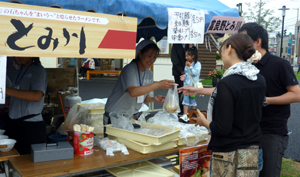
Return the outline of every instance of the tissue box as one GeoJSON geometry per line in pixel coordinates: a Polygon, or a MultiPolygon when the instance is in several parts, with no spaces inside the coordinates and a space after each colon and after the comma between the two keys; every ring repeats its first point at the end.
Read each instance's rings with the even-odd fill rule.
{"type": "Polygon", "coordinates": [[[70,159],[74,158],[74,149],[70,144],[69,142],[56,142],[58,143],[45,144],[47,143],[36,144],[32,144],[31,147],[31,154],[34,162],[40,162],[49,161],[66,159],[70,159]]]}

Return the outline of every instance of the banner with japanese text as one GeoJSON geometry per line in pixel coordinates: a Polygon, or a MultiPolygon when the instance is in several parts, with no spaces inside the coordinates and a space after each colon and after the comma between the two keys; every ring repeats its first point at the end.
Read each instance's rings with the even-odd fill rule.
{"type": "Polygon", "coordinates": [[[188,147],[183,149],[180,149],[179,153],[180,157],[180,177],[194,177],[209,176],[210,172],[210,164],[212,152],[207,150],[208,144],[203,144],[205,145],[200,145],[192,147],[188,147]]]}
{"type": "Polygon", "coordinates": [[[5,100],[6,86],[6,78],[7,62],[7,57],[5,56],[0,56],[0,69],[1,67],[0,72],[0,104],[5,104],[5,100]]]}
{"type": "Polygon", "coordinates": [[[168,24],[168,43],[180,43],[191,44],[189,43],[199,44],[203,43],[204,39],[205,17],[204,11],[200,10],[195,10],[176,8],[168,8],[168,13],[169,17],[168,24]]]}
{"type": "Polygon", "coordinates": [[[211,21],[206,32],[207,33],[232,33],[230,34],[238,33],[238,31],[241,27],[243,24],[244,18],[240,17],[236,17],[218,16],[214,16],[211,21]]]}
{"type": "Polygon", "coordinates": [[[125,17],[114,15],[110,15],[88,12],[70,10],[20,4],[0,2],[0,22],[1,26],[0,45],[0,55],[13,56],[46,57],[86,58],[134,58],[135,54],[137,23],[137,18],[125,17]]]}

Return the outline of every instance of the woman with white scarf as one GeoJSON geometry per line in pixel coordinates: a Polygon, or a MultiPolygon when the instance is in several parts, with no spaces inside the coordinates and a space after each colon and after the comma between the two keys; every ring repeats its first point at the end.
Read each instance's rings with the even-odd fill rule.
{"type": "Polygon", "coordinates": [[[208,146],[208,150],[212,150],[211,177],[222,176],[226,177],[233,176],[258,176],[261,168],[261,158],[258,157],[262,155],[261,146],[261,134],[260,123],[262,115],[261,110],[265,98],[266,86],[264,77],[259,74],[259,70],[253,65],[247,61],[255,52],[253,42],[249,36],[245,34],[235,34],[223,42],[220,53],[224,63],[224,67],[227,69],[220,81],[215,88],[200,88],[198,89],[190,87],[182,88],[178,90],[186,95],[200,94],[198,95],[210,95],[207,113],[207,120],[199,110],[197,118],[192,118],[197,122],[196,125],[204,126],[211,130],[211,139],[208,146]]]}

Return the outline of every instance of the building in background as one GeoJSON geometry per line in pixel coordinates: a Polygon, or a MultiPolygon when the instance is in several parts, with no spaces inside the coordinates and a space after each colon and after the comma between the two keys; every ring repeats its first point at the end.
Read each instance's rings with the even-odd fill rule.
{"type": "MultiPolygon", "coordinates": [[[[293,58],[294,45],[291,45],[291,44],[294,39],[294,35],[287,35],[283,37],[282,50],[283,48],[282,53],[282,58],[286,59],[292,63],[290,64],[293,64],[293,60],[294,56],[293,58]]],[[[278,45],[278,51],[277,55],[280,56],[280,45],[278,45]]],[[[281,39],[279,39],[279,44],[281,43],[281,39]]]]}
{"type": "Polygon", "coordinates": [[[276,51],[278,44],[277,46],[278,38],[276,41],[276,37],[270,37],[269,40],[269,52],[274,55],[276,55],[276,51]]]}
{"type": "Polygon", "coordinates": [[[295,35],[297,32],[297,39],[295,39],[293,43],[295,47],[295,43],[297,40],[297,49],[295,50],[295,54],[292,54],[298,56],[299,58],[300,54],[300,21],[298,21],[298,26],[296,23],[295,28],[295,35]]]}
{"type": "MultiPolygon", "coordinates": [[[[300,20],[298,23],[298,26],[295,25],[295,29],[294,34],[286,34],[287,35],[283,37],[283,42],[282,47],[283,49],[282,54],[282,58],[287,59],[293,65],[297,65],[297,61],[295,61],[296,56],[298,56],[299,58],[300,52],[300,20]],[[297,41],[297,49],[295,49],[295,42],[297,41]],[[298,33],[297,40],[295,38],[296,35],[295,34],[298,33]]],[[[277,56],[280,56],[280,46],[281,40],[279,37],[277,48],[277,56]]],[[[269,43],[270,45],[270,40],[269,43]]]]}

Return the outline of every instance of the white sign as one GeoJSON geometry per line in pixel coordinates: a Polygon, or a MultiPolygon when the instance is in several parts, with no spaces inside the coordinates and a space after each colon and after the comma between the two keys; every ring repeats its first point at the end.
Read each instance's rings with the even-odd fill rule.
{"type": "Polygon", "coordinates": [[[195,10],[176,8],[168,8],[169,21],[168,22],[168,43],[187,43],[185,44],[195,43],[200,44],[198,43],[203,43],[204,39],[205,17],[204,11],[200,10],[199,11],[195,10]]]}
{"type": "Polygon", "coordinates": [[[12,16],[19,17],[36,18],[41,19],[56,20],[74,22],[89,23],[96,24],[107,25],[109,22],[107,18],[96,17],[79,15],[71,14],[61,13],[46,11],[41,11],[26,9],[22,9],[7,7],[0,7],[0,15],[12,16]]]}
{"type": "Polygon", "coordinates": [[[238,32],[238,31],[241,27],[243,24],[244,18],[240,17],[236,17],[220,16],[214,16],[211,21],[207,29],[206,33],[229,33],[233,34],[238,32]]]}
{"type": "Polygon", "coordinates": [[[0,56],[0,69],[1,67],[0,72],[0,104],[5,104],[5,100],[6,86],[6,73],[7,57],[5,56],[0,56]]]}

